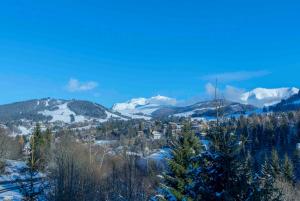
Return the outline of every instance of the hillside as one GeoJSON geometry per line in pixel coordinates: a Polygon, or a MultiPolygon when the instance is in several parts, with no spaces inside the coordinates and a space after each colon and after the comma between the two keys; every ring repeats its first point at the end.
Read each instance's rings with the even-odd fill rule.
{"type": "MultiPolygon", "coordinates": [[[[192,105],[183,107],[165,107],[160,109],[151,114],[155,117],[173,116],[178,117],[187,117],[198,118],[196,117],[205,118],[212,118],[216,116],[216,101],[203,101],[192,105]]],[[[218,100],[218,104],[220,104],[219,112],[223,115],[226,116],[230,116],[234,115],[250,113],[250,112],[254,112],[258,109],[257,108],[251,105],[247,105],[239,103],[237,103],[225,100],[218,100]]]]}
{"type": "Polygon", "coordinates": [[[268,108],[270,111],[279,112],[289,111],[298,110],[300,109],[300,92],[297,94],[296,94],[285,100],[283,100],[279,103],[275,105],[268,108]]]}
{"type": "Polygon", "coordinates": [[[13,103],[4,105],[0,105],[0,123],[4,126],[1,126],[5,128],[8,126],[14,133],[19,134],[28,134],[36,122],[39,122],[46,126],[53,126],[51,127],[59,126],[81,124],[86,124],[90,126],[96,124],[97,124],[113,119],[127,120],[128,118],[119,114],[115,113],[110,110],[99,104],[87,101],[77,100],[68,100],[45,98],[43,99],[37,99],[13,103]]]}

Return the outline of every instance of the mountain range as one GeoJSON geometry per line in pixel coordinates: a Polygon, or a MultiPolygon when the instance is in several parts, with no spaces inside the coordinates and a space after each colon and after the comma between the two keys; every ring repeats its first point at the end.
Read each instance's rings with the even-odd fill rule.
{"type": "Polygon", "coordinates": [[[299,89],[295,88],[286,88],[270,89],[258,88],[251,91],[241,94],[241,99],[237,102],[226,100],[220,100],[200,101],[190,105],[183,106],[179,106],[176,99],[171,98],[160,95],[148,98],[135,98],[123,103],[117,103],[110,109],[99,104],[88,101],[78,100],[68,100],[48,98],[30,100],[8,104],[0,105],[0,125],[4,126],[11,126],[10,130],[14,130],[18,134],[25,134],[30,133],[30,129],[34,126],[35,122],[40,122],[54,126],[66,127],[71,125],[77,127],[96,126],[111,119],[125,120],[134,119],[142,119],[149,120],[153,118],[174,117],[180,117],[203,118],[207,119],[216,117],[216,108],[217,104],[221,113],[226,116],[230,116],[244,114],[250,114],[255,112],[262,111],[262,107],[268,106],[270,111],[284,111],[300,108],[300,96],[299,89]]]}
{"type": "MultiPolygon", "coordinates": [[[[140,118],[149,119],[153,117],[158,117],[171,115],[181,117],[179,116],[190,117],[213,116],[215,112],[216,103],[213,101],[200,101],[188,106],[178,106],[176,100],[171,98],[159,95],[149,98],[135,98],[123,103],[118,103],[113,106],[112,110],[119,113],[132,118],[140,118]]],[[[294,87],[290,88],[281,88],[271,89],[261,88],[257,88],[248,92],[241,93],[238,99],[234,101],[228,101],[230,100],[223,101],[223,109],[226,115],[227,114],[245,113],[249,112],[254,111],[258,108],[261,108],[270,106],[275,105],[280,102],[289,98],[294,95],[299,93],[299,89],[294,87]]]]}

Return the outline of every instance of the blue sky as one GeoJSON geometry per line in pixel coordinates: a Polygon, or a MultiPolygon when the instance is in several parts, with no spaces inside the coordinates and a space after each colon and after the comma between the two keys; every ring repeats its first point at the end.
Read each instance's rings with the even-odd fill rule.
{"type": "Polygon", "coordinates": [[[145,1],[141,0],[79,1],[74,0],[70,1],[15,1],[0,2],[0,92],[0,104],[27,99],[44,97],[85,99],[95,101],[107,106],[135,97],[147,97],[159,94],[182,100],[208,98],[207,87],[214,77],[219,77],[221,89],[229,85],[240,90],[247,90],[257,87],[300,87],[300,1],[258,1],[254,0],[236,1],[198,1],[157,0],[145,1]]]}

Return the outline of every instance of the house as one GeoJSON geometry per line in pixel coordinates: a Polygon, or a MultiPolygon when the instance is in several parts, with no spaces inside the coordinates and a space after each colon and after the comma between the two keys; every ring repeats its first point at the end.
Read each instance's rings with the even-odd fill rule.
{"type": "Polygon", "coordinates": [[[86,134],[88,135],[84,135],[82,138],[82,141],[86,143],[95,142],[95,140],[96,140],[94,135],[86,134]]]}
{"type": "Polygon", "coordinates": [[[154,140],[157,140],[161,139],[162,134],[161,133],[157,131],[153,131],[152,134],[154,140]]]}
{"type": "Polygon", "coordinates": [[[137,135],[140,137],[143,137],[144,135],[144,131],[137,131],[137,135]]]}

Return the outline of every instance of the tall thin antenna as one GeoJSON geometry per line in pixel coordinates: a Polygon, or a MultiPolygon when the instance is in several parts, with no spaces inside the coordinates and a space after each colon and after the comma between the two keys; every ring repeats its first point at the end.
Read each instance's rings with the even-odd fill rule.
{"type": "Polygon", "coordinates": [[[215,86],[215,98],[214,96],[216,102],[217,98],[217,89],[218,79],[216,77],[215,86]]]}
{"type": "Polygon", "coordinates": [[[216,112],[217,126],[219,123],[219,107],[217,95],[218,85],[218,80],[216,77],[215,88],[215,102],[216,106],[215,110],[216,108],[216,112]]]}

